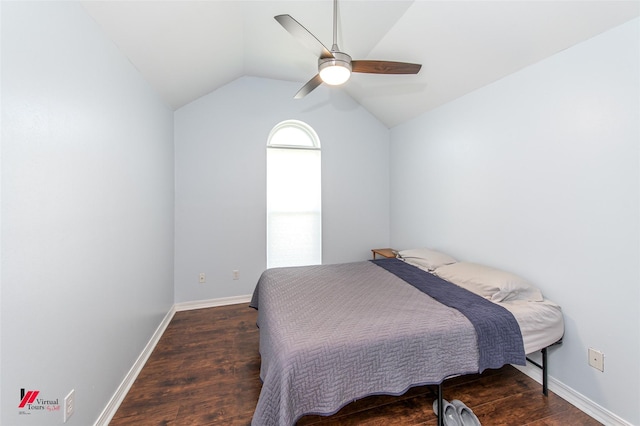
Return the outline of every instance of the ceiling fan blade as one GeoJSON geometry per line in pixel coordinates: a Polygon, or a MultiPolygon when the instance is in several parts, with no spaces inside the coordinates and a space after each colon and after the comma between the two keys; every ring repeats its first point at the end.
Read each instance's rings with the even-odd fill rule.
{"type": "Polygon", "coordinates": [[[421,64],[416,64],[400,62],[369,60],[354,60],[351,62],[352,68],[352,72],[382,74],[417,74],[421,68],[421,64]]]}
{"type": "Polygon", "coordinates": [[[333,56],[331,52],[310,32],[303,26],[288,14],[284,14],[282,15],[278,15],[274,17],[282,26],[300,42],[315,53],[319,58],[332,58],[333,56]]]}
{"type": "Polygon", "coordinates": [[[324,82],[321,79],[319,73],[310,80],[295,94],[294,99],[300,99],[304,97],[324,82]]]}

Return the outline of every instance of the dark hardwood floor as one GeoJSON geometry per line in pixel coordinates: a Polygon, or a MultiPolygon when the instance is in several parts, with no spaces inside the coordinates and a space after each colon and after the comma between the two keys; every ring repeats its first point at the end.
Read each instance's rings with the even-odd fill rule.
{"type": "MultiPolygon", "coordinates": [[[[259,334],[256,326],[257,312],[243,304],[179,312],[176,314],[109,425],[249,425],[262,386],[259,378],[260,358],[258,351],[259,334]]],[[[483,374],[460,377],[445,382],[444,395],[446,400],[460,399],[472,408],[484,426],[493,425],[599,425],[599,423],[550,391],[548,398],[542,395],[540,385],[514,368],[509,366],[489,371],[483,374]]],[[[432,403],[435,397],[434,388],[423,386],[413,388],[400,397],[372,396],[349,404],[336,414],[328,417],[306,416],[299,420],[298,425],[437,425],[436,418],[432,410],[432,403]]]]}

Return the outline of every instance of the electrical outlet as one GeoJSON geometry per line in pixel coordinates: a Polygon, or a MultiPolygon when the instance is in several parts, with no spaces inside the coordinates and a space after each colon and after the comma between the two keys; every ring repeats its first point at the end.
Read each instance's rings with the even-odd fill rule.
{"type": "Polygon", "coordinates": [[[239,270],[233,270],[232,275],[233,273],[233,280],[238,280],[239,278],[239,270]]]}
{"type": "Polygon", "coordinates": [[[588,350],[588,361],[590,366],[603,372],[604,370],[604,354],[597,350],[590,348],[588,350]]]}
{"type": "Polygon", "coordinates": [[[69,393],[64,399],[64,401],[63,422],[66,423],[68,419],[72,416],[75,410],[75,390],[72,389],[69,393]]]}
{"type": "Polygon", "coordinates": [[[200,273],[199,276],[199,283],[205,283],[206,281],[206,274],[204,273],[200,273]]]}

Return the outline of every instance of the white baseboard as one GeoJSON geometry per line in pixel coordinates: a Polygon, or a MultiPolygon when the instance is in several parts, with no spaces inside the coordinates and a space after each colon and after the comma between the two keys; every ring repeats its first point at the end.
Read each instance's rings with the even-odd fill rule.
{"type": "Polygon", "coordinates": [[[170,322],[176,312],[189,310],[244,303],[249,303],[251,299],[251,295],[240,296],[189,302],[185,302],[174,304],[155,331],[151,338],[139,356],[94,424],[94,426],[107,426],[112,419],[139,374],[147,361],[170,322]]]}
{"type": "Polygon", "coordinates": [[[251,301],[252,295],[244,295],[240,296],[237,296],[222,298],[203,300],[176,303],[174,307],[176,311],[181,311],[213,307],[230,305],[237,304],[248,303],[251,301]]]}
{"type": "MultiPolygon", "coordinates": [[[[634,426],[625,420],[591,400],[553,377],[548,376],[548,388],[557,395],[598,421],[606,425],[617,426],[634,426]]],[[[542,383],[542,371],[528,362],[526,366],[513,366],[539,383],[542,383]]]]}

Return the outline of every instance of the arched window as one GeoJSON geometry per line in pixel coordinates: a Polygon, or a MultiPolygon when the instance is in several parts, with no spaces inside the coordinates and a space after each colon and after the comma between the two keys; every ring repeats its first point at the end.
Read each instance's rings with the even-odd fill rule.
{"type": "Polygon", "coordinates": [[[276,125],[270,133],[267,145],[267,267],[296,266],[321,264],[322,241],[321,226],[321,155],[319,138],[313,129],[305,123],[297,120],[287,120],[276,125]]]}

